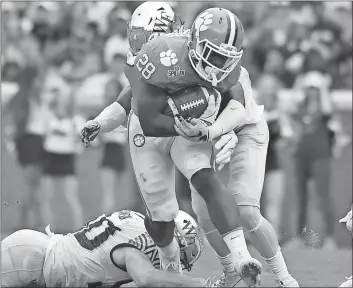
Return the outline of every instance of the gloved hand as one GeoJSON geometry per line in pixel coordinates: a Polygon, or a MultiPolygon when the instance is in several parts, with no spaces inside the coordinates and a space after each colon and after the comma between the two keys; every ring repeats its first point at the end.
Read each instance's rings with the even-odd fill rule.
{"type": "Polygon", "coordinates": [[[349,231],[352,232],[352,210],[350,210],[345,217],[339,220],[339,223],[346,223],[346,226],[349,231]]]}
{"type": "Polygon", "coordinates": [[[218,170],[222,170],[225,164],[229,163],[231,158],[231,156],[238,142],[238,138],[234,132],[235,131],[231,131],[221,136],[221,138],[217,141],[215,145],[215,149],[219,151],[216,156],[216,164],[220,166],[218,166],[218,170]]]}
{"type": "Polygon", "coordinates": [[[174,127],[177,133],[181,136],[191,141],[196,142],[200,141],[203,142],[208,142],[212,141],[211,137],[208,123],[203,120],[194,118],[185,120],[182,116],[176,116],[175,118],[174,116],[175,123],[174,127]]]}
{"type": "Polygon", "coordinates": [[[86,148],[87,146],[88,148],[89,142],[91,142],[96,138],[100,131],[100,126],[98,122],[94,120],[88,120],[85,125],[81,131],[80,135],[82,143],[85,144],[86,148]]]}

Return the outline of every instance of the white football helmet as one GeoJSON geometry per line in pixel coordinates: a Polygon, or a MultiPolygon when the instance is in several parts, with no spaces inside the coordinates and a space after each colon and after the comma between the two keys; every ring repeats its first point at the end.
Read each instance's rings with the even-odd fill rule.
{"type": "Polygon", "coordinates": [[[182,26],[182,24],[179,17],[176,16],[173,10],[167,3],[163,2],[145,2],[136,8],[130,19],[128,23],[128,38],[131,52],[135,55],[141,50],[143,44],[150,40],[151,35],[155,34],[166,33],[170,33],[179,30],[182,26]]]}
{"type": "Polygon", "coordinates": [[[196,260],[198,260],[203,250],[204,244],[202,232],[201,228],[192,216],[187,213],[183,211],[179,210],[178,214],[174,221],[176,225],[175,236],[179,244],[181,252],[181,263],[184,269],[190,271],[192,267],[196,260]]]}

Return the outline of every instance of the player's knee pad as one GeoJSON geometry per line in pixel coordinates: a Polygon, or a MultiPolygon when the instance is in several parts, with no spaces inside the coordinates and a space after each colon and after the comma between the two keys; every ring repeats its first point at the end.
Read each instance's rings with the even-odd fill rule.
{"type": "Polygon", "coordinates": [[[261,213],[259,208],[255,206],[238,206],[239,212],[241,219],[242,226],[247,230],[251,232],[253,232],[257,230],[261,223],[262,217],[261,213]]]}
{"type": "Polygon", "coordinates": [[[145,170],[141,170],[139,175],[137,175],[138,181],[140,187],[140,191],[142,195],[144,202],[152,220],[157,221],[168,222],[174,220],[179,210],[179,206],[176,198],[174,185],[174,181],[172,181],[166,177],[167,175],[161,171],[161,166],[153,171],[147,169],[145,170]]]}
{"type": "Polygon", "coordinates": [[[169,187],[161,187],[161,189],[152,191],[150,190],[146,190],[142,192],[145,204],[150,216],[153,221],[168,222],[174,220],[178,214],[179,210],[179,205],[175,195],[175,191],[169,191],[172,189],[169,187]]]}
{"type": "Polygon", "coordinates": [[[201,220],[204,219],[210,219],[210,218],[207,206],[205,201],[203,198],[196,190],[191,184],[190,186],[191,190],[191,194],[192,208],[195,213],[197,217],[199,222],[203,221],[201,220]]]}
{"type": "Polygon", "coordinates": [[[174,192],[171,187],[162,182],[165,182],[160,180],[160,185],[154,185],[150,187],[146,188],[141,191],[151,219],[154,221],[168,222],[174,220],[177,215],[179,210],[179,206],[174,192]]]}

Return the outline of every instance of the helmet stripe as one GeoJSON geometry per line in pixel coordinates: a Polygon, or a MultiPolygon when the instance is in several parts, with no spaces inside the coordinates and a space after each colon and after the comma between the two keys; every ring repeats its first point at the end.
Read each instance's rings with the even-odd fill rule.
{"type": "Polygon", "coordinates": [[[237,33],[235,32],[237,32],[234,16],[229,10],[225,9],[230,27],[228,27],[227,35],[227,37],[229,32],[229,36],[228,40],[226,37],[226,41],[228,45],[234,45],[233,43],[236,37],[235,37],[237,33]]]}
{"type": "Polygon", "coordinates": [[[228,43],[229,41],[230,34],[231,28],[229,24],[230,22],[230,18],[228,14],[229,13],[226,13],[227,23],[227,32],[226,37],[224,43],[228,43]]]}

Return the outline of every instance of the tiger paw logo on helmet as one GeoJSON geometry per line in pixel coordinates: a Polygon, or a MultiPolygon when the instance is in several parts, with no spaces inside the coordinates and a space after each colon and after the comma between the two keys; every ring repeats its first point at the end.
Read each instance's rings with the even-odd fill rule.
{"type": "Polygon", "coordinates": [[[200,32],[205,31],[208,29],[210,24],[212,24],[213,20],[212,21],[213,15],[207,11],[206,11],[203,13],[196,19],[195,24],[196,31],[200,32]]]}
{"type": "Polygon", "coordinates": [[[178,63],[178,58],[177,60],[176,54],[169,49],[169,50],[161,52],[160,55],[160,61],[163,66],[169,67],[178,63]]]}

